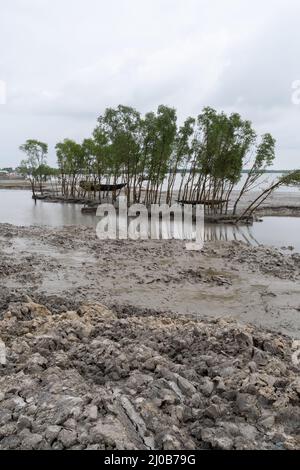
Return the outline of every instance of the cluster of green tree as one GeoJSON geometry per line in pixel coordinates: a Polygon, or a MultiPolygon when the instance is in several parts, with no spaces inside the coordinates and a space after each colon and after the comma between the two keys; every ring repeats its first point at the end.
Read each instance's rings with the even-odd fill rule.
{"type": "Polygon", "coordinates": [[[3,167],[5,168],[0,168],[0,172],[2,172],[13,173],[14,171],[15,170],[11,167],[3,167]]]}
{"type": "MultiPolygon", "coordinates": [[[[20,149],[28,156],[21,164],[21,171],[28,176],[32,183],[33,193],[37,190],[43,191],[43,182],[54,178],[61,194],[67,197],[81,197],[94,198],[101,201],[104,195],[101,186],[125,183],[128,203],[140,202],[145,204],[162,203],[172,204],[175,200],[185,203],[203,203],[208,213],[228,213],[232,190],[241,178],[243,168],[249,168],[244,184],[233,208],[233,212],[236,213],[239,201],[245,193],[255,188],[260,178],[273,163],[275,156],[275,139],[269,134],[264,134],[259,138],[254,130],[250,121],[244,120],[236,113],[229,115],[207,107],[195,118],[189,117],[178,127],[176,109],[161,105],[156,112],[150,112],[143,116],[138,111],[131,107],[119,105],[116,109],[108,108],[103,115],[98,118],[97,125],[91,137],[79,143],[66,139],[56,145],[58,169],[49,168],[46,163],[48,147],[45,143],[29,139],[20,149]],[[179,188],[175,189],[175,182],[179,175],[179,188]]],[[[292,172],[277,180],[276,185],[294,183],[297,172],[292,172]],[[293,174],[292,180],[288,177],[293,174]]],[[[111,198],[117,197],[115,190],[111,198]]]]}

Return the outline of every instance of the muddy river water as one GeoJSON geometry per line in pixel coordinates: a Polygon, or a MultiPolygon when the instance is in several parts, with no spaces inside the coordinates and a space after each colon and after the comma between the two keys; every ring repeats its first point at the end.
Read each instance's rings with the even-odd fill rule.
{"type": "MultiPolygon", "coordinates": [[[[81,213],[81,206],[72,204],[56,204],[39,201],[33,202],[30,191],[18,190],[0,190],[0,223],[8,223],[20,226],[41,225],[45,225],[55,227],[70,225],[75,225],[96,226],[98,220],[95,215],[81,213]]],[[[205,224],[205,240],[241,240],[253,245],[263,244],[278,247],[285,247],[292,246],[295,250],[300,252],[300,218],[294,217],[265,217],[262,222],[256,223],[252,226],[248,227],[243,226],[239,227],[228,225],[205,224]]]]}

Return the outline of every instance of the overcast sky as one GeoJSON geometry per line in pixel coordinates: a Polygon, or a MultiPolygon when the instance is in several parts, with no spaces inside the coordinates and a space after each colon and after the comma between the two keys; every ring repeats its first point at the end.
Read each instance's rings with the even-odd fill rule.
{"type": "Polygon", "coordinates": [[[251,119],[258,132],[271,132],[277,140],[277,168],[300,168],[300,106],[292,103],[292,83],[300,78],[299,46],[300,42],[300,0],[75,0],[1,0],[0,23],[0,79],[7,83],[7,103],[0,105],[0,166],[16,166],[22,156],[17,148],[28,138],[36,138],[49,143],[49,162],[55,164],[55,142],[67,137],[80,141],[89,136],[96,123],[96,118],[109,106],[124,104],[133,106],[142,112],[153,110],[161,103],[177,107],[180,121],[189,115],[196,115],[207,105],[228,111],[239,111],[244,118],[251,119]]]}

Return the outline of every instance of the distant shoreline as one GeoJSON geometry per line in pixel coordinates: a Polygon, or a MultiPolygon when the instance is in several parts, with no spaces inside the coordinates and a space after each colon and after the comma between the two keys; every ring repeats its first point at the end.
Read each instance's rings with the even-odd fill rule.
{"type": "Polygon", "coordinates": [[[31,189],[31,185],[29,181],[23,180],[8,180],[10,179],[2,180],[0,178],[0,189],[31,189]]]}

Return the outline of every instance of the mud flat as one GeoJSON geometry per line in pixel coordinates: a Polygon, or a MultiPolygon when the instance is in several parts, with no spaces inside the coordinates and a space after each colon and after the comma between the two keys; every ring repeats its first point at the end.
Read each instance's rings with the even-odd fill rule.
{"type": "Polygon", "coordinates": [[[93,228],[88,227],[70,226],[62,228],[32,227],[18,227],[0,223],[0,310],[7,307],[10,301],[20,294],[27,294],[34,300],[43,304],[57,313],[73,309],[87,300],[101,302],[109,307],[128,308],[185,314],[193,314],[215,318],[229,315],[239,320],[300,338],[300,254],[263,246],[252,247],[240,242],[207,242],[202,251],[186,251],[184,242],[172,240],[162,241],[99,240],[93,228]]]}
{"type": "Polygon", "coordinates": [[[0,365],[0,449],[300,449],[299,423],[300,417],[300,390],[298,358],[293,339],[300,338],[300,254],[264,247],[250,247],[239,242],[208,243],[201,252],[186,251],[184,242],[175,241],[99,241],[93,229],[85,227],[66,227],[62,229],[50,229],[46,227],[19,227],[3,224],[0,229],[0,337],[6,347],[6,362],[0,365]]]}

